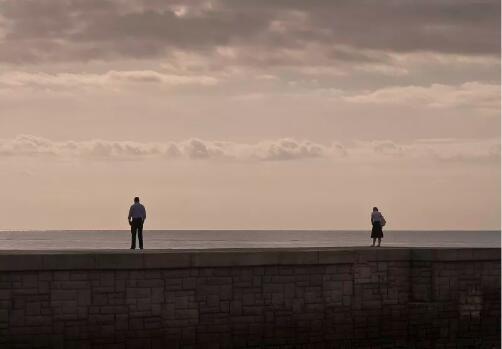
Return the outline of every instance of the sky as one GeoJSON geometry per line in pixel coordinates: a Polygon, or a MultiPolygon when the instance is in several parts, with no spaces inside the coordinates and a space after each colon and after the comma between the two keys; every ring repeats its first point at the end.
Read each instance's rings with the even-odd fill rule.
{"type": "Polygon", "coordinates": [[[496,0],[355,0],[254,0],[175,1],[167,0],[0,0],[0,180],[2,191],[0,229],[128,229],[126,218],[133,196],[140,196],[147,209],[146,229],[369,229],[370,208],[377,205],[387,219],[387,229],[500,229],[500,75],[500,1],[496,0]]]}

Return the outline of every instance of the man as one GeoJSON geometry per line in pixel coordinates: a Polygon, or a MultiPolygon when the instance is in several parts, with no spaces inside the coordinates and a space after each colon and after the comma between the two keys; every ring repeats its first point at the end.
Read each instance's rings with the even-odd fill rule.
{"type": "Polygon", "coordinates": [[[136,233],[138,234],[139,246],[140,249],[143,249],[143,238],[142,236],[143,224],[146,218],[146,211],[144,206],[140,202],[139,197],[134,197],[134,204],[130,208],[128,217],[128,221],[131,227],[131,249],[135,249],[136,243],[136,233]]]}

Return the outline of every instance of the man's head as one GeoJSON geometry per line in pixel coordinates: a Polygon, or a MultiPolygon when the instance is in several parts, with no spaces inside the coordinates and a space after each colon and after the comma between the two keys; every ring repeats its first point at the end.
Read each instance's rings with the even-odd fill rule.
{"type": "Polygon", "coordinates": [[[373,212],[377,212],[378,210],[378,208],[377,207],[373,207],[373,212]]]}
{"type": "Polygon", "coordinates": [[[139,203],[140,201],[139,197],[135,197],[134,200],[135,203],[139,203]]]}

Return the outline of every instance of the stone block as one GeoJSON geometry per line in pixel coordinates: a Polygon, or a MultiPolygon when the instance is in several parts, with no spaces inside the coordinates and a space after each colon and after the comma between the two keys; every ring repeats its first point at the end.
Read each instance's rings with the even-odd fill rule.
{"type": "Polygon", "coordinates": [[[83,254],[79,253],[72,254],[60,253],[55,254],[50,254],[42,255],[41,267],[46,270],[85,270],[89,269],[91,270],[96,268],[95,258],[97,254],[91,253],[87,253],[83,254]]]}
{"type": "Polygon", "coordinates": [[[129,269],[141,269],[144,267],[143,262],[143,255],[134,253],[125,252],[123,253],[96,254],[95,259],[96,269],[106,270],[129,269]]]}
{"type": "Polygon", "coordinates": [[[349,249],[347,250],[322,250],[318,251],[318,264],[327,264],[331,265],[340,264],[350,264],[354,263],[355,259],[355,252],[349,249]]]}
{"type": "Polygon", "coordinates": [[[164,287],[164,280],[162,279],[145,279],[147,280],[142,280],[137,283],[137,286],[145,288],[155,288],[164,287]]]}
{"type": "Polygon", "coordinates": [[[197,278],[193,277],[189,277],[187,278],[183,278],[182,281],[182,288],[185,289],[195,289],[197,285],[197,278]]]}
{"type": "Polygon", "coordinates": [[[151,290],[150,301],[153,303],[160,303],[164,302],[164,289],[160,287],[153,287],[155,288],[151,288],[151,290]]]}
{"type": "Polygon", "coordinates": [[[70,280],[75,281],[86,281],[90,279],[90,277],[89,272],[80,272],[76,270],[74,270],[70,275],[70,280]]]}
{"type": "Polygon", "coordinates": [[[25,305],[26,313],[28,315],[39,315],[41,312],[41,303],[38,303],[30,302],[25,305]]]}
{"type": "Polygon", "coordinates": [[[409,248],[389,249],[384,248],[380,248],[375,250],[376,254],[375,254],[374,258],[369,258],[370,261],[375,261],[391,263],[395,261],[405,261],[407,262],[413,257],[409,248]]]}
{"type": "Polygon", "coordinates": [[[54,271],[53,274],[53,280],[56,281],[62,281],[69,280],[70,276],[70,272],[68,271],[54,271]]]}
{"type": "Polygon", "coordinates": [[[153,269],[168,268],[187,268],[191,266],[191,253],[162,253],[156,252],[154,253],[148,253],[144,255],[144,264],[145,268],[153,269]]]}
{"type": "Polygon", "coordinates": [[[230,277],[208,277],[206,280],[206,284],[209,285],[227,285],[232,284],[232,278],[230,277]]]}
{"type": "Polygon", "coordinates": [[[0,289],[0,300],[10,300],[12,292],[10,289],[0,289]]]}
{"type": "Polygon", "coordinates": [[[263,293],[283,293],[284,291],[284,285],[282,284],[264,284],[263,287],[263,293]]]}
{"type": "Polygon", "coordinates": [[[42,255],[24,254],[4,254],[0,253],[0,271],[20,271],[39,270],[43,269],[42,266],[42,255]]]}
{"type": "Polygon", "coordinates": [[[214,307],[219,306],[220,299],[218,295],[208,295],[206,298],[206,303],[208,306],[212,306],[214,307]]]}
{"type": "Polygon", "coordinates": [[[129,310],[128,306],[122,305],[124,306],[119,306],[117,305],[113,306],[109,305],[111,306],[101,306],[100,309],[100,314],[127,314],[129,310]]]}
{"type": "Polygon", "coordinates": [[[287,265],[305,265],[318,264],[318,251],[284,251],[279,253],[278,257],[279,261],[278,264],[287,265]]]}
{"type": "Polygon", "coordinates": [[[256,298],[254,293],[247,293],[249,294],[244,294],[242,298],[242,304],[245,305],[254,305],[255,303],[256,298]]]}
{"type": "Polygon", "coordinates": [[[57,290],[57,289],[51,291],[51,301],[58,301],[75,300],[76,302],[77,298],[78,292],[74,290],[57,290]]]}
{"type": "Polygon", "coordinates": [[[193,319],[198,318],[199,314],[199,313],[198,309],[178,309],[176,310],[175,311],[175,317],[181,319],[188,319],[186,318],[193,319]]]}
{"type": "Polygon", "coordinates": [[[89,281],[64,280],[66,281],[57,281],[53,284],[56,288],[73,290],[76,289],[86,290],[90,289],[89,281]]]}
{"type": "Polygon", "coordinates": [[[201,267],[240,266],[244,266],[279,265],[279,258],[278,253],[272,252],[229,252],[225,253],[205,252],[200,252],[192,254],[192,266],[197,267],[201,267]]]}
{"type": "Polygon", "coordinates": [[[148,288],[126,288],[126,298],[130,299],[133,298],[149,298],[151,294],[151,290],[148,288]]]}
{"type": "Polygon", "coordinates": [[[233,315],[241,315],[242,313],[242,302],[240,301],[231,301],[230,304],[230,314],[233,315]]]}

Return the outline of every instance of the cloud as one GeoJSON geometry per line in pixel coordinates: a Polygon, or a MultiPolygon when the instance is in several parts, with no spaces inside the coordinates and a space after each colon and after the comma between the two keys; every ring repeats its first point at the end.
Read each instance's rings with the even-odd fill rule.
{"type": "Polygon", "coordinates": [[[186,85],[199,85],[208,86],[217,84],[218,80],[212,77],[206,76],[189,76],[166,74],[150,70],[136,71],[111,71],[101,74],[79,73],[60,73],[52,74],[40,72],[35,73],[18,71],[8,72],[0,74],[0,86],[9,87],[29,87],[52,88],[84,87],[89,86],[96,87],[117,84],[135,84],[139,83],[154,84],[161,84],[173,86],[186,85]]]}
{"type": "Polygon", "coordinates": [[[317,158],[327,156],[329,152],[325,146],[307,141],[299,142],[293,139],[281,139],[273,142],[261,142],[255,147],[256,151],[254,155],[261,160],[280,161],[296,159],[317,158]]]}
{"type": "Polygon", "coordinates": [[[214,141],[207,141],[194,138],[179,142],[159,143],[143,143],[127,141],[113,141],[99,140],[58,142],[39,137],[28,135],[21,135],[13,139],[6,139],[0,140],[0,157],[23,156],[27,157],[40,156],[49,156],[65,158],[78,157],[88,159],[133,160],[151,158],[164,158],[171,159],[182,158],[195,160],[212,159],[257,160],[289,160],[315,158],[329,155],[325,146],[307,141],[298,141],[291,139],[281,139],[274,141],[265,141],[254,144],[214,141]]]}
{"type": "Polygon", "coordinates": [[[86,158],[99,159],[137,159],[160,155],[164,153],[163,147],[153,144],[145,144],[134,142],[123,141],[119,142],[115,141],[107,141],[97,140],[95,141],[90,141],[77,143],[77,142],[66,143],[58,144],[58,149],[60,150],[60,154],[66,155],[65,152],[69,150],[70,155],[71,154],[79,155],[86,158]]]}
{"type": "Polygon", "coordinates": [[[29,135],[21,135],[12,139],[0,139],[0,158],[15,157],[49,157],[61,159],[71,159],[78,158],[86,160],[129,161],[155,159],[167,161],[181,159],[196,161],[222,160],[227,161],[295,161],[313,159],[324,159],[328,161],[336,161],[360,163],[377,163],[401,159],[414,161],[419,160],[447,162],[471,162],[495,164],[500,163],[500,141],[493,139],[483,140],[429,139],[400,144],[390,140],[368,141],[359,141],[351,145],[344,145],[336,142],[330,145],[325,145],[309,141],[289,138],[262,141],[252,144],[232,142],[210,141],[194,138],[178,142],[156,143],[144,143],[128,141],[117,141],[99,140],[58,142],[43,138],[29,135]]]}
{"type": "Polygon", "coordinates": [[[197,139],[191,139],[185,142],[182,142],[181,147],[183,154],[192,159],[201,159],[218,158],[231,155],[226,153],[224,147],[221,146],[221,144],[210,142],[205,142],[201,140],[197,139]]]}
{"type": "Polygon", "coordinates": [[[58,142],[40,137],[29,135],[20,135],[13,139],[5,140],[0,140],[0,156],[35,156],[48,155],[54,157],[69,157],[78,156],[91,159],[125,159],[142,158],[154,155],[160,155],[163,151],[158,145],[152,144],[147,144],[125,141],[105,141],[101,140],[83,141],[72,141],[58,142]]]}
{"type": "Polygon", "coordinates": [[[500,139],[420,139],[413,142],[399,144],[390,140],[383,140],[367,142],[357,142],[355,147],[349,149],[349,153],[353,159],[365,159],[369,162],[387,161],[395,159],[406,159],[414,161],[427,160],[439,163],[475,163],[496,164],[500,165],[501,146],[500,139]]]}
{"type": "MultiPolygon", "coordinates": [[[[60,152],[55,148],[55,143],[47,139],[39,137],[27,135],[20,135],[14,139],[8,140],[4,140],[0,141],[0,155],[9,156],[18,156],[47,155],[58,155],[60,152]]],[[[71,147],[73,143],[70,141],[69,146],[71,147]]]]}
{"type": "Polygon", "coordinates": [[[51,92],[57,89],[63,94],[67,86],[90,87],[142,84],[151,88],[174,86],[193,86],[182,92],[193,92],[197,87],[218,86],[215,96],[232,92],[245,96],[272,94],[280,90],[284,92],[334,88],[350,92],[363,90],[374,91],[384,86],[411,86],[438,83],[448,85],[474,80],[496,82],[500,75],[500,2],[493,0],[391,1],[324,1],[320,0],[256,1],[252,5],[245,1],[207,0],[184,1],[178,0],[67,0],[63,1],[41,0],[0,0],[0,64],[5,71],[0,78],[0,85],[39,87],[51,92]]]}
{"type": "MultiPolygon", "coordinates": [[[[475,1],[471,0],[379,1],[331,1],[313,0],[268,1],[258,0],[253,2],[220,0],[209,1],[93,0],[86,1],[76,0],[59,1],[47,0],[0,0],[0,61],[16,64],[20,63],[103,60],[131,58],[143,59],[169,56],[172,51],[178,49],[197,52],[209,52],[220,46],[235,46],[243,42],[248,46],[260,49],[254,53],[279,52],[292,48],[303,49],[316,42],[328,48],[338,44],[355,48],[354,52],[339,51],[331,55],[332,60],[364,61],[374,59],[356,51],[372,50],[396,52],[429,51],[447,53],[500,55],[500,2],[496,0],[475,1]]],[[[327,58],[331,50],[325,49],[327,58]]]]}
{"type": "Polygon", "coordinates": [[[378,153],[382,154],[391,155],[402,155],[403,151],[403,148],[397,144],[391,141],[379,141],[377,142],[373,142],[373,150],[378,153]]]}
{"type": "Polygon", "coordinates": [[[415,146],[418,151],[426,152],[439,161],[456,162],[487,162],[501,165],[500,164],[501,156],[501,147],[500,140],[491,139],[485,140],[473,140],[461,141],[453,139],[439,141],[437,140],[419,140],[415,146]]]}
{"type": "Polygon", "coordinates": [[[417,86],[387,87],[366,93],[343,97],[344,100],[354,103],[375,104],[400,104],[414,106],[423,106],[435,108],[466,107],[482,109],[500,110],[500,85],[476,82],[467,82],[460,85],[451,85],[433,84],[427,87],[417,86]]]}

